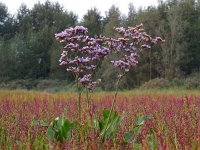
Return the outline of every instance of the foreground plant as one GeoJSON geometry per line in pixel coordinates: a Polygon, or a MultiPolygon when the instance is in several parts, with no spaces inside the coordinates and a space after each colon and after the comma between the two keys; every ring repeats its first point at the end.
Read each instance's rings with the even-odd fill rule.
{"type": "MultiPolygon", "coordinates": [[[[120,116],[116,111],[114,111],[116,104],[116,100],[118,93],[119,88],[119,84],[122,78],[138,63],[137,58],[140,51],[144,49],[150,49],[151,47],[159,42],[165,42],[159,37],[154,39],[143,30],[142,24],[135,27],[129,27],[127,30],[122,27],[114,29],[121,37],[117,38],[108,38],[104,36],[101,36],[93,38],[87,36],[88,29],[82,26],[77,26],[74,28],[70,28],[66,29],[60,33],[55,34],[56,39],[62,43],[66,43],[65,49],[62,53],[59,61],[61,65],[65,67],[67,72],[70,72],[74,77],[76,84],[78,92],[78,122],[76,121],[72,123],[62,115],[62,116],[56,119],[48,126],[47,133],[53,143],[55,140],[61,143],[65,140],[69,140],[71,136],[73,130],[79,130],[79,141],[84,143],[84,136],[86,132],[88,132],[89,128],[94,129],[95,133],[99,133],[102,145],[104,144],[106,139],[115,139],[118,132],[118,129],[125,115],[120,116]],[[121,58],[117,60],[115,59],[110,62],[114,67],[119,69],[118,74],[116,85],[116,90],[113,99],[112,103],[111,110],[105,109],[104,108],[102,118],[93,118],[90,112],[91,112],[92,106],[89,99],[88,92],[94,90],[96,86],[101,80],[101,79],[94,80],[94,74],[100,62],[106,58],[110,55],[120,53],[121,58]],[[81,95],[84,87],[87,89],[87,101],[88,109],[90,116],[91,126],[87,125],[87,120],[82,125],[81,114],[81,95]]],[[[145,115],[138,118],[134,127],[124,135],[124,143],[130,143],[137,144],[138,137],[140,134],[142,126],[146,120],[150,119],[149,115],[145,115]]],[[[148,138],[152,141],[154,136],[152,135],[154,130],[151,130],[151,133],[148,138]]],[[[152,146],[152,142],[150,145],[152,146]]]]}
{"type": "MultiPolygon", "coordinates": [[[[109,49],[100,45],[101,39],[97,38],[91,38],[87,36],[88,30],[88,29],[82,26],[77,26],[74,28],[70,28],[66,29],[60,33],[55,34],[55,38],[61,42],[66,44],[67,45],[63,48],[66,49],[62,53],[59,61],[61,65],[65,67],[67,72],[70,72],[74,76],[77,87],[78,92],[79,94],[78,99],[79,121],[81,120],[81,89],[80,85],[81,85],[90,91],[94,89],[95,87],[101,80],[99,79],[95,81],[92,80],[92,75],[95,71],[98,66],[99,62],[105,58],[106,58],[110,51],[109,49]]],[[[88,108],[89,106],[89,100],[88,102],[88,108]]]]}
{"type": "Polygon", "coordinates": [[[70,122],[70,120],[65,117],[63,113],[61,116],[62,117],[58,117],[53,120],[49,125],[42,120],[38,121],[34,121],[35,125],[39,125],[43,127],[47,127],[47,135],[50,139],[51,142],[54,142],[59,141],[61,144],[64,140],[68,140],[71,139],[72,135],[72,129],[76,129],[78,123],[76,121],[72,122],[70,122]]]}
{"type": "Polygon", "coordinates": [[[114,39],[116,38],[102,38],[107,42],[105,42],[108,47],[108,48],[113,49],[113,52],[119,54],[117,53],[121,53],[124,55],[118,60],[112,60],[111,62],[115,68],[119,68],[118,78],[117,78],[115,95],[114,96],[110,112],[106,123],[105,130],[102,134],[104,140],[107,130],[108,124],[112,115],[116,102],[116,100],[119,88],[119,84],[121,80],[130,70],[132,68],[137,65],[138,61],[137,60],[138,52],[144,49],[150,49],[151,47],[159,42],[165,42],[159,36],[154,39],[144,31],[143,26],[141,23],[140,25],[126,29],[122,27],[118,28],[114,28],[116,32],[120,34],[122,36],[121,37],[114,39]]]}

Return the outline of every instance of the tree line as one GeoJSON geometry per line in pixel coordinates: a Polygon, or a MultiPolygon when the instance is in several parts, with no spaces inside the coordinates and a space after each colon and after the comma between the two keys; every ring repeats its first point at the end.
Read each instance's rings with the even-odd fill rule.
{"type": "MultiPolygon", "coordinates": [[[[90,8],[79,22],[78,17],[74,12],[70,12],[64,9],[58,2],[54,3],[47,1],[44,3],[37,2],[30,10],[26,5],[22,4],[15,15],[11,15],[6,5],[0,2],[0,82],[22,79],[56,79],[72,81],[73,77],[66,73],[66,71],[60,66],[58,61],[62,50],[62,45],[54,39],[54,34],[61,31],[66,28],[77,25],[82,25],[88,28],[90,36],[97,36],[101,34],[109,36],[117,36],[113,31],[113,27],[125,27],[134,26],[138,24],[143,23],[145,30],[153,36],[161,36],[166,42],[151,49],[142,52],[139,56],[139,64],[134,69],[130,71],[126,78],[123,78],[122,87],[127,88],[132,88],[140,85],[147,81],[157,78],[162,78],[171,80],[175,78],[184,78],[189,76],[195,72],[199,72],[200,68],[200,0],[168,0],[164,2],[160,0],[158,6],[150,6],[144,9],[141,8],[137,10],[131,2],[129,6],[128,16],[122,15],[118,7],[113,4],[107,12],[104,18],[96,8],[90,8]]],[[[103,81],[107,80],[114,83],[115,70],[112,69],[111,65],[103,61],[96,76],[102,76],[103,81]]],[[[101,88],[108,89],[112,89],[111,84],[103,84],[101,88]]]]}

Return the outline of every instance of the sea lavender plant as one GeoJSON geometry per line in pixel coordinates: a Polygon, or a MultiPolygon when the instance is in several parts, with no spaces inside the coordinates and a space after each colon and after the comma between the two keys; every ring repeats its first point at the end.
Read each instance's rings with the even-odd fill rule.
{"type": "Polygon", "coordinates": [[[159,42],[165,42],[159,37],[153,38],[145,32],[143,28],[143,24],[141,24],[134,27],[128,27],[128,29],[122,28],[124,27],[114,28],[114,30],[118,33],[119,33],[121,37],[115,38],[111,38],[101,37],[105,40],[104,44],[106,44],[108,48],[113,50],[113,52],[117,54],[121,52],[123,55],[121,59],[117,60],[112,60],[111,62],[115,68],[119,68],[120,70],[118,76],[118,78],[116,84],[116,89],[111,108],[111,110],[108,117],[104,132],[102,132],[103,140],[105,137],[105,135],[107,131],[108,124],[112,115],[114,107],[115,107],[116,99],[118,93],[119,85],[120,80],[129,72],[132,67],[136,66],[138,62],[137,60],[138,52],[144,49],[150,49],[151,47],[159,42]]]}
{"type": "MultiPolygon", "coordinates": [[[[101,45],[102,39],[98,38],[91,38],[87,36],[88,30],[88,29],[82,26],[77,26],[74,28],[71,27],[66,29],[60,33],[55,34],[55,38],[61,42],[67,43],[67,45],[63,48],[66,49],[62,53],[59,61],[61,65],[66,67],[66,71],[72,73],[75,79],[78,91],[79,91],[78,105],[79,111],[79,120],[81,120],[81,93],[79,84],[80,84],[89,90],[87,91],[91,91],[95,88],[96,84],[100,83],[101,80],[99,79],[95,81],[92,80],[92,76],[98,65],[100,61],[107,57],[110,52],[110,49],[101,45]]],[[[88,108],[89,106],[89,99],[88,101],[88,108]]]]}
{"type": "MultiPolygon", "coordinates": [[[[101,131],[102,141],[106,140],[105,139],[106,133],[111,125],[115,124],[116,128],[119,125],[120,121],[116,122],[115,119],[112,122],[112,118],[116,117],[111,117],[114,109],[118,92],[120,80],[129,72],[132,67],[136,66],[138,62],[137,60],[138,52],[144,49],[150,49],[151,47],[159,42],[165,42],[159,37],[153,38],[145,32],[142,28],[143,24],[137,26],[126,29],[122,27],[114,29],[121,36],[117,38],[109,38],[102,36],[91,38],[87,35],[88,29],[82,26],[77,26],[74,28],[70,28],[66,29],[60,33],[55,34],[56,39],[67,44],[64,48],[65,49],[62,53],[59,61],[61,66],[65,66],[67,72],[71,72],[74,76],[79,94],[78,102],[79,118],[80,123],[81,121],[81,92],[79,84],[83,86],[91,92],[95,87],[101,80],[93,81],[92,76],[97,68],[99,62],[108,57],[109,54],[114,53],[122,53],[123,55],[120,59],[111,61],[114,67],[120,69],[117,80],[116,86],[116,90],[111,107],[111,111],[104,110],[103,114],[108,114],[106,118],[102,121],[98,121],[101,126],[101,131]]],[[[87,100],[89,98],[87,93],[87,100]]],[[[88,107],[89,105],[89,100],[88,101],[88,107]]],[[[115,132],[113,130],[111,133],[115,132]]]]}

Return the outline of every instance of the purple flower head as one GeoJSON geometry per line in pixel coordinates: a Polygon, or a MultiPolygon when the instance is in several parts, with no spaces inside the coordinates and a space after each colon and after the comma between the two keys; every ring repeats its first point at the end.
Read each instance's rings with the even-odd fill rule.
{"type": "Polygon", "coordinates": [[[121,34],[125,34],[126,31],[125,28],[121,27],[117,28],[115,28],[116,31],[121,34]]]}
{"type": "Polygon", "coordinates": [[[59,33],[57,33],[55,34],[55,38],[58,40],[60,40],[60,42],[69,42],[80,41],[84,38],[88,31],[88,29],[82,26],[77,26],[74,28],[70,27],[59,33]]]}
{"type": "Polygon", "coordinates": [[[88,29],[82,26],[76,26],[74,29],[75,34],[81,33],[85,35],[86,34],[88,33],[88,29]]]}
{"type": "Polygon", "coordinates": [[[98,82],[97,81],[93,82],[92,79],[92,75],[95,71],[97,67],[97,64],[104,59],[110,54],[110,49],[102,44],[106,41],[101,37],[90,38],[87,34],[88,33],[88,29],[82,26],[77,26],[73,28],[71,27],[67,29],[66,29],[60,33],[55,34],[56,39],[60,41],[61,42],[65,42],[67,43],[65,47],[63,48],[67,49],[67,51],[63,51],[59,60],[60,64],[60,65],[64,65],[66,67],[66,71],[71,73],[75,76],[73,77],[78,77],[78,81],[84,86],[89,89],[92,90],[98,82]]]}
{"type": "Polygon", "coordinates": [[[89,90],[91,91],[92,90],[96,87],[95,86],[101,82],[101,79],[95,80],[97,81],[92,81],[92,75],[91,74],[87,74],[85,75],[81,78],[78,79],[80,83],[84,86],[89,90]]]}
{"type": "Polygon", "coordinates": [[[91,48],[89,46],[85,46],[79,50],[80,52],[85,53],[90,53],[91,52],[91,48]]]}
{"type": "Polygon", "coordinates": [[[68,67],[66,70],[69,72],[76,73],[82,72],[82,70],[76,67],[70,67],[72,66],[68,67]]]}
{"type": "Polygon", "coordinates": [[[119,53],[123,53],[122,57],[118,60],[112,60],[111,62],[113,66],[127,72],[133,67],[137,65],[138,61],[137,60],[137,54],[139,50],[144,49],[149,49],[155,44],[159,42],[165,42],[159,37],[154,39],[149,35],[142,29],[142,24],[134,27],[128,27],[128,29],[122,28],[124,27],[116,28],[115,29],[116,32],[119,33],[120,37],[116,38],[101,36],[92,38],[87,35],[88,29],[82,26],[77,26],[73,28],[71,27],[65,30],[60,33],[55,34],[55,38],[61,42],[67,42],[66,46],[64,47],[68,51],[63,51],[59,60],[60,64],[65,66],[67,71],[72,73],[76,78],[78,75],[78,81],[84,86],[90,90],[94,89],[98,81],[92,81],[92,74],[96,71],[97,65],[101,61],[107,58],[110,54],[114,53],[118,54],[119,53]]]}
{"type": "Polygon", "coordinates": [[[80,63],[87,63],[91,61],[91,58],[87,57],[86,58],[80,57],[76,57],[77,62],[80,63]]]}
{"type": "Polygon", "coordinates": [[[103,37],[105,46],[112,49],[112,52],[116,53],[120,53],[120,51],[123,55],[121,59],[117,60],[112,60],[111,63],[112,63],[114,67],[119,68],[124,71],[127,72],[133,67],[137,65],[138,61],[137,60],[137,54],[139,50],[146,49],[150,49],[152,45],[157,44],[158,41],[164,42],[163,41],[160,37],[158,37],[155,39],[154,39],[144,31],[143,26],[142,24],[141,24],[134,27],[128,27],[128,29],[122,28],[124,27],[115,28],[115,31],[119,33],[121,36],[122,37],[114,38],[109,38],[103,37]]]}
{"type": "Polygon", "coordinates": [[[98,82],[91,82],[87,85],[87,89],[91,91],[92,90],[94,89],[97,83],[98,82]]]}
{"type": "Polygon", "coordinates": [[[79,44],[75,44],[71,43],[67,45],[63,48],[68,48],[72,50],[76,50],[79,46],[79,44]]]}
{"type": "Polygon", "coordinates": [[[67,51],[63,51],[61,55],[61,60],[67,56],[68,54],[68,52],[67,51]]]}
{"type": "Polygon", "coordinates": [[[96,67],[96,65],[92,65],[90,66],[82,66],[83,69],[89,71],[95,71],[96,67]]]}
{"type": "Polygon", "coordinates": [[[88,75],[85,75],[81,78],[79,78],[79,82],[83,85],[88,85],[91,81],[91,74],[86,74],[88,75]]]}
{"type": "Polygon", "coordinates": [[[144,45],[141,45],[142,50],[143,49],[148,48],[146,49],[151,49],[151,46],[146,44],[142,44],[144,45]]]}

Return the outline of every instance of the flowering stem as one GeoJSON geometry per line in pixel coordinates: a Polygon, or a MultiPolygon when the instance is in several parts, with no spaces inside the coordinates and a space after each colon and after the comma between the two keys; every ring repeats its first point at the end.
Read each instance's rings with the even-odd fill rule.
{"type": "Polygon", "coordinates": [[[81,123],[81,92],[78,82],[78,74],[76,77],[76,84],[78,92],[78,118],[81,123]]]}
{"type": "Polygon", "coordinates": [[[88,88],[86,93],[87,103],[87,107],[89,111],[90,102],[89,97],[89,91],[88,88]]]}
{"type": "Polygon", "coordinates": [[[103,141],[105,139],[105,135],[107,130],[108,124],[110,120],[111,116],[113,112],[114,106],[115,108],[116,98],[118,93],[119,87],[119,83],[121,79],[124,75],[123,75],[119,77],[116,84],[116,89],[114,97],[112,103],[111,110],[108,117],[106,124],[105,129],[103,133],[103,141]]]}
{"type": "Polygon", "coordinates": [[[78,106],[79,114],[79,120],[81,123],[81,93],[79,89],[79,91],[78,104],[79,108],[78,106]]]}

